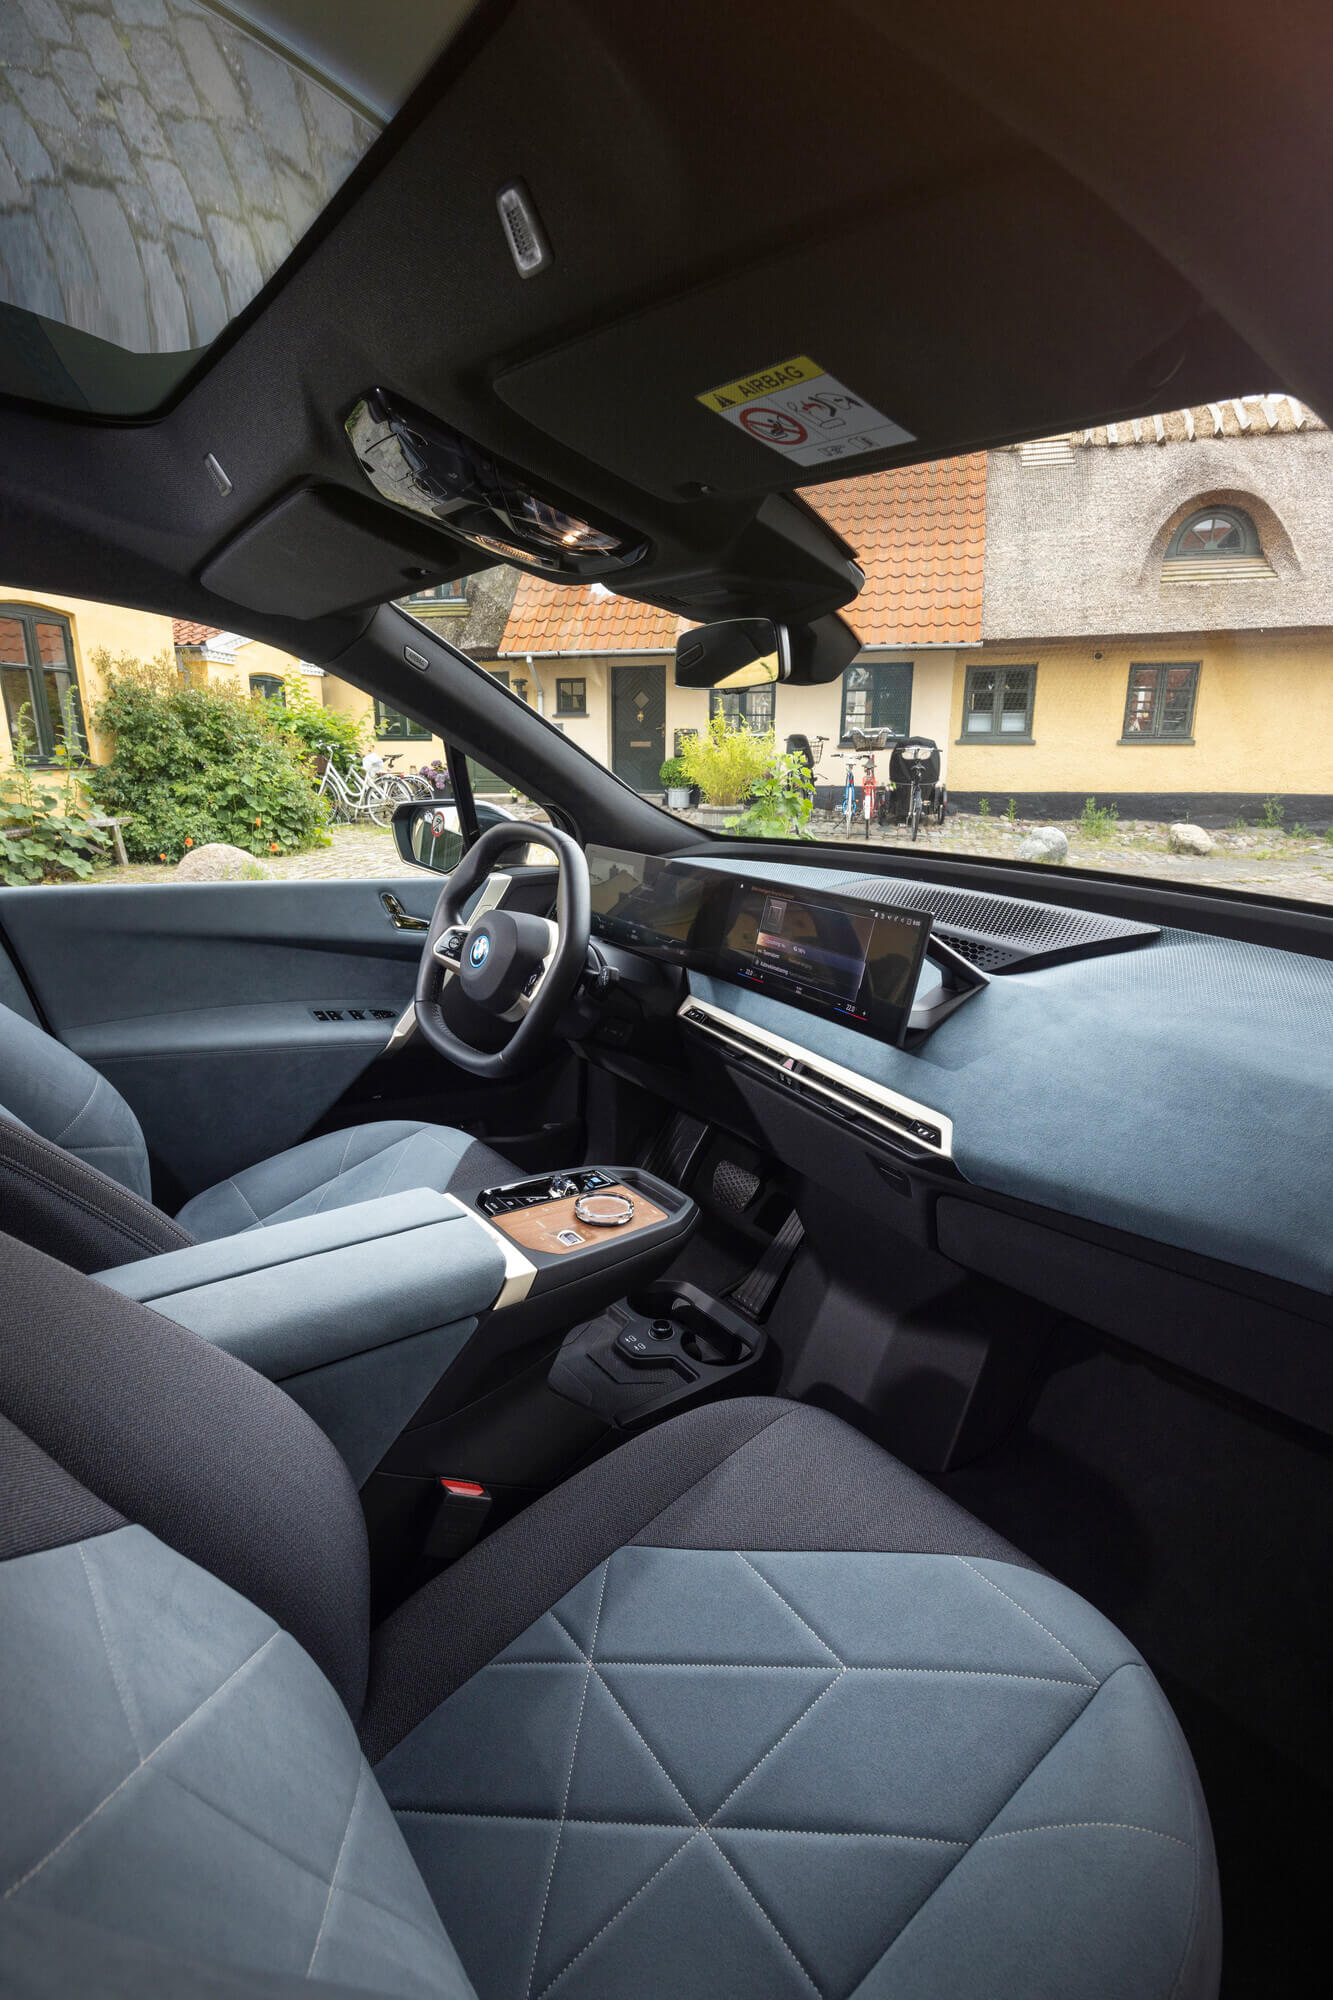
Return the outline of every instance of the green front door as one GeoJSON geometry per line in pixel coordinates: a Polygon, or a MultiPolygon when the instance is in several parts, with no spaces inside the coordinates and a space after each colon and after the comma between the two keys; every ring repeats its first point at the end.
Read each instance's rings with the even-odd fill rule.
{"type": "Polygon", "coordinates": [[[661,790],[660,769],[666,755],[666,667],[662,664],[634,665],[614,667],[612,674],[612,728],[613,770],[638,792],[661,790]]]}

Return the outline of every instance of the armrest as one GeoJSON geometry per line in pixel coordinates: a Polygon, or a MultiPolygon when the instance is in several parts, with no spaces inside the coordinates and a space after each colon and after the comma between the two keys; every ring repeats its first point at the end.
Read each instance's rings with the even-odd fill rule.
{"type": "Polygon", "coordinates": [[[505,1252],[494,1234],[451,1197],[426,1190],[413,1190],[179,1250],[96,1274],[99,1281],[195,1331],[273,1379],[281,1379],[477,1315],[495,1302],[506,1279],[505,1252]]]}

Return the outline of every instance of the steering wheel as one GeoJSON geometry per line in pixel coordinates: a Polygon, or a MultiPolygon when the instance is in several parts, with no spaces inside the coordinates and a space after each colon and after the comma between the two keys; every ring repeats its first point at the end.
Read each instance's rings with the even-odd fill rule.
{"type": "Polygon", "coordinates": [[[451,873],[439,897],[424,943],[415,994],[416,1023],[429,1044],[449,1061],[480,1077],[511,1077],[537,1057],[569,1000],[586,966],[590,929],[590,882],[585,853],[571,837],[551,825],[507,822],[489,827],[451,873]],[[559,868],[556,921],[522,912],[489,908],[469,922],[463,911],[505,853],[536,843],[555,852],[559,868]],[[485,1052],[466,1041],[445,1022],[440,1000],[447,976],[454,975],[467,998],[495,1019],[517,1024],[508,1042],[500,1050],[485,1052]]]}

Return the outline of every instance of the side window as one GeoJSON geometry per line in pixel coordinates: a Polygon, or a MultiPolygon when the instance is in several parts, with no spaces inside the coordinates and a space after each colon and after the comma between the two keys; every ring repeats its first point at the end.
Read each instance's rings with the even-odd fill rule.
{"type": "Polygon", "coordinates": [[[587,703],[587,678],[560,677],[556,681],[556,713],[561,716],[586,716],[588,712],[587,703]]]}
{"type": "Polygon", "coordinates": [[[843,676],[840,743],[848,745],[852,728],[883,728],[905,736],[910,726],[913,673],[913,663],[909,661],[875,661],[851,666],[843,676]]]}
{"type": "Polygon", "coordinates": [[[1130,669],[1122,742],[1191,742],[1199,668],[1199,662],[1134,663],[1130,669]]]}
{"type": "Polygon", "coordinates": [[[961,740],[969,742],[1031,740],[1033,731],[1036,665],[971,667],[967,670],[961,740]]]}
{"type": "Polygon", "coordinates": [[[382,741],[430,741],[431,731],[406,715],[392,709],[376,699],[373,705],[375,737],[382,741]]]}
{"type": "Polygon", "coordinates": [[[711,689],[709,709],[710,719],[723,714],[730,727],[743,727],[753,732],[763,734],[774,728],[774,688],[771,684],[741,689],[711,689]]]}
{"type": "Polygon", "coordinates": [[[5,606],[0,607],[0,672],[10,744],[35,764],[55,763],[59,751],[82,756],[87,745],[69,621],[59,614],[5,606]]]}
{"type": "Polygon", "coordinates": [[[274,675],[252,674],[247,678],[251,695],[260,698],[277,700],[285,703],[285,685],[282,679],[274,675]]]}

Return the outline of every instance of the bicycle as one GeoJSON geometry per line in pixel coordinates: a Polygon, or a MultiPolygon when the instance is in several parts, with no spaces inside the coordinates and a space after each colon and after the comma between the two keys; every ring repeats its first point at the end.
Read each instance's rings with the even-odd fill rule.
{"type": "Polygon", "coordinates": [[[947,809],[947,791],[940,781],[941,761],[938,745],[932,740],[922,737],[908,737],[896,745],[890,763],[890,783],[894,798],[895,814],[900,795],[906,790],[906,803],[902,818],[914,843],[924,820],[933,817],[937,826],[943,826],[947,809]]]}
{"type": "Polygon", "coordinates": [[[361,767],[353,784],[338,769],[333,745],[320,745],[322,772],[317,796],[327,799],[331,805],[334,818],[353,823],[364,817],[381,827],[389,826],[397,805],[419,796],[406,779],[388,771],[384,758],[373,751],[361,759],[361,767]]]}

